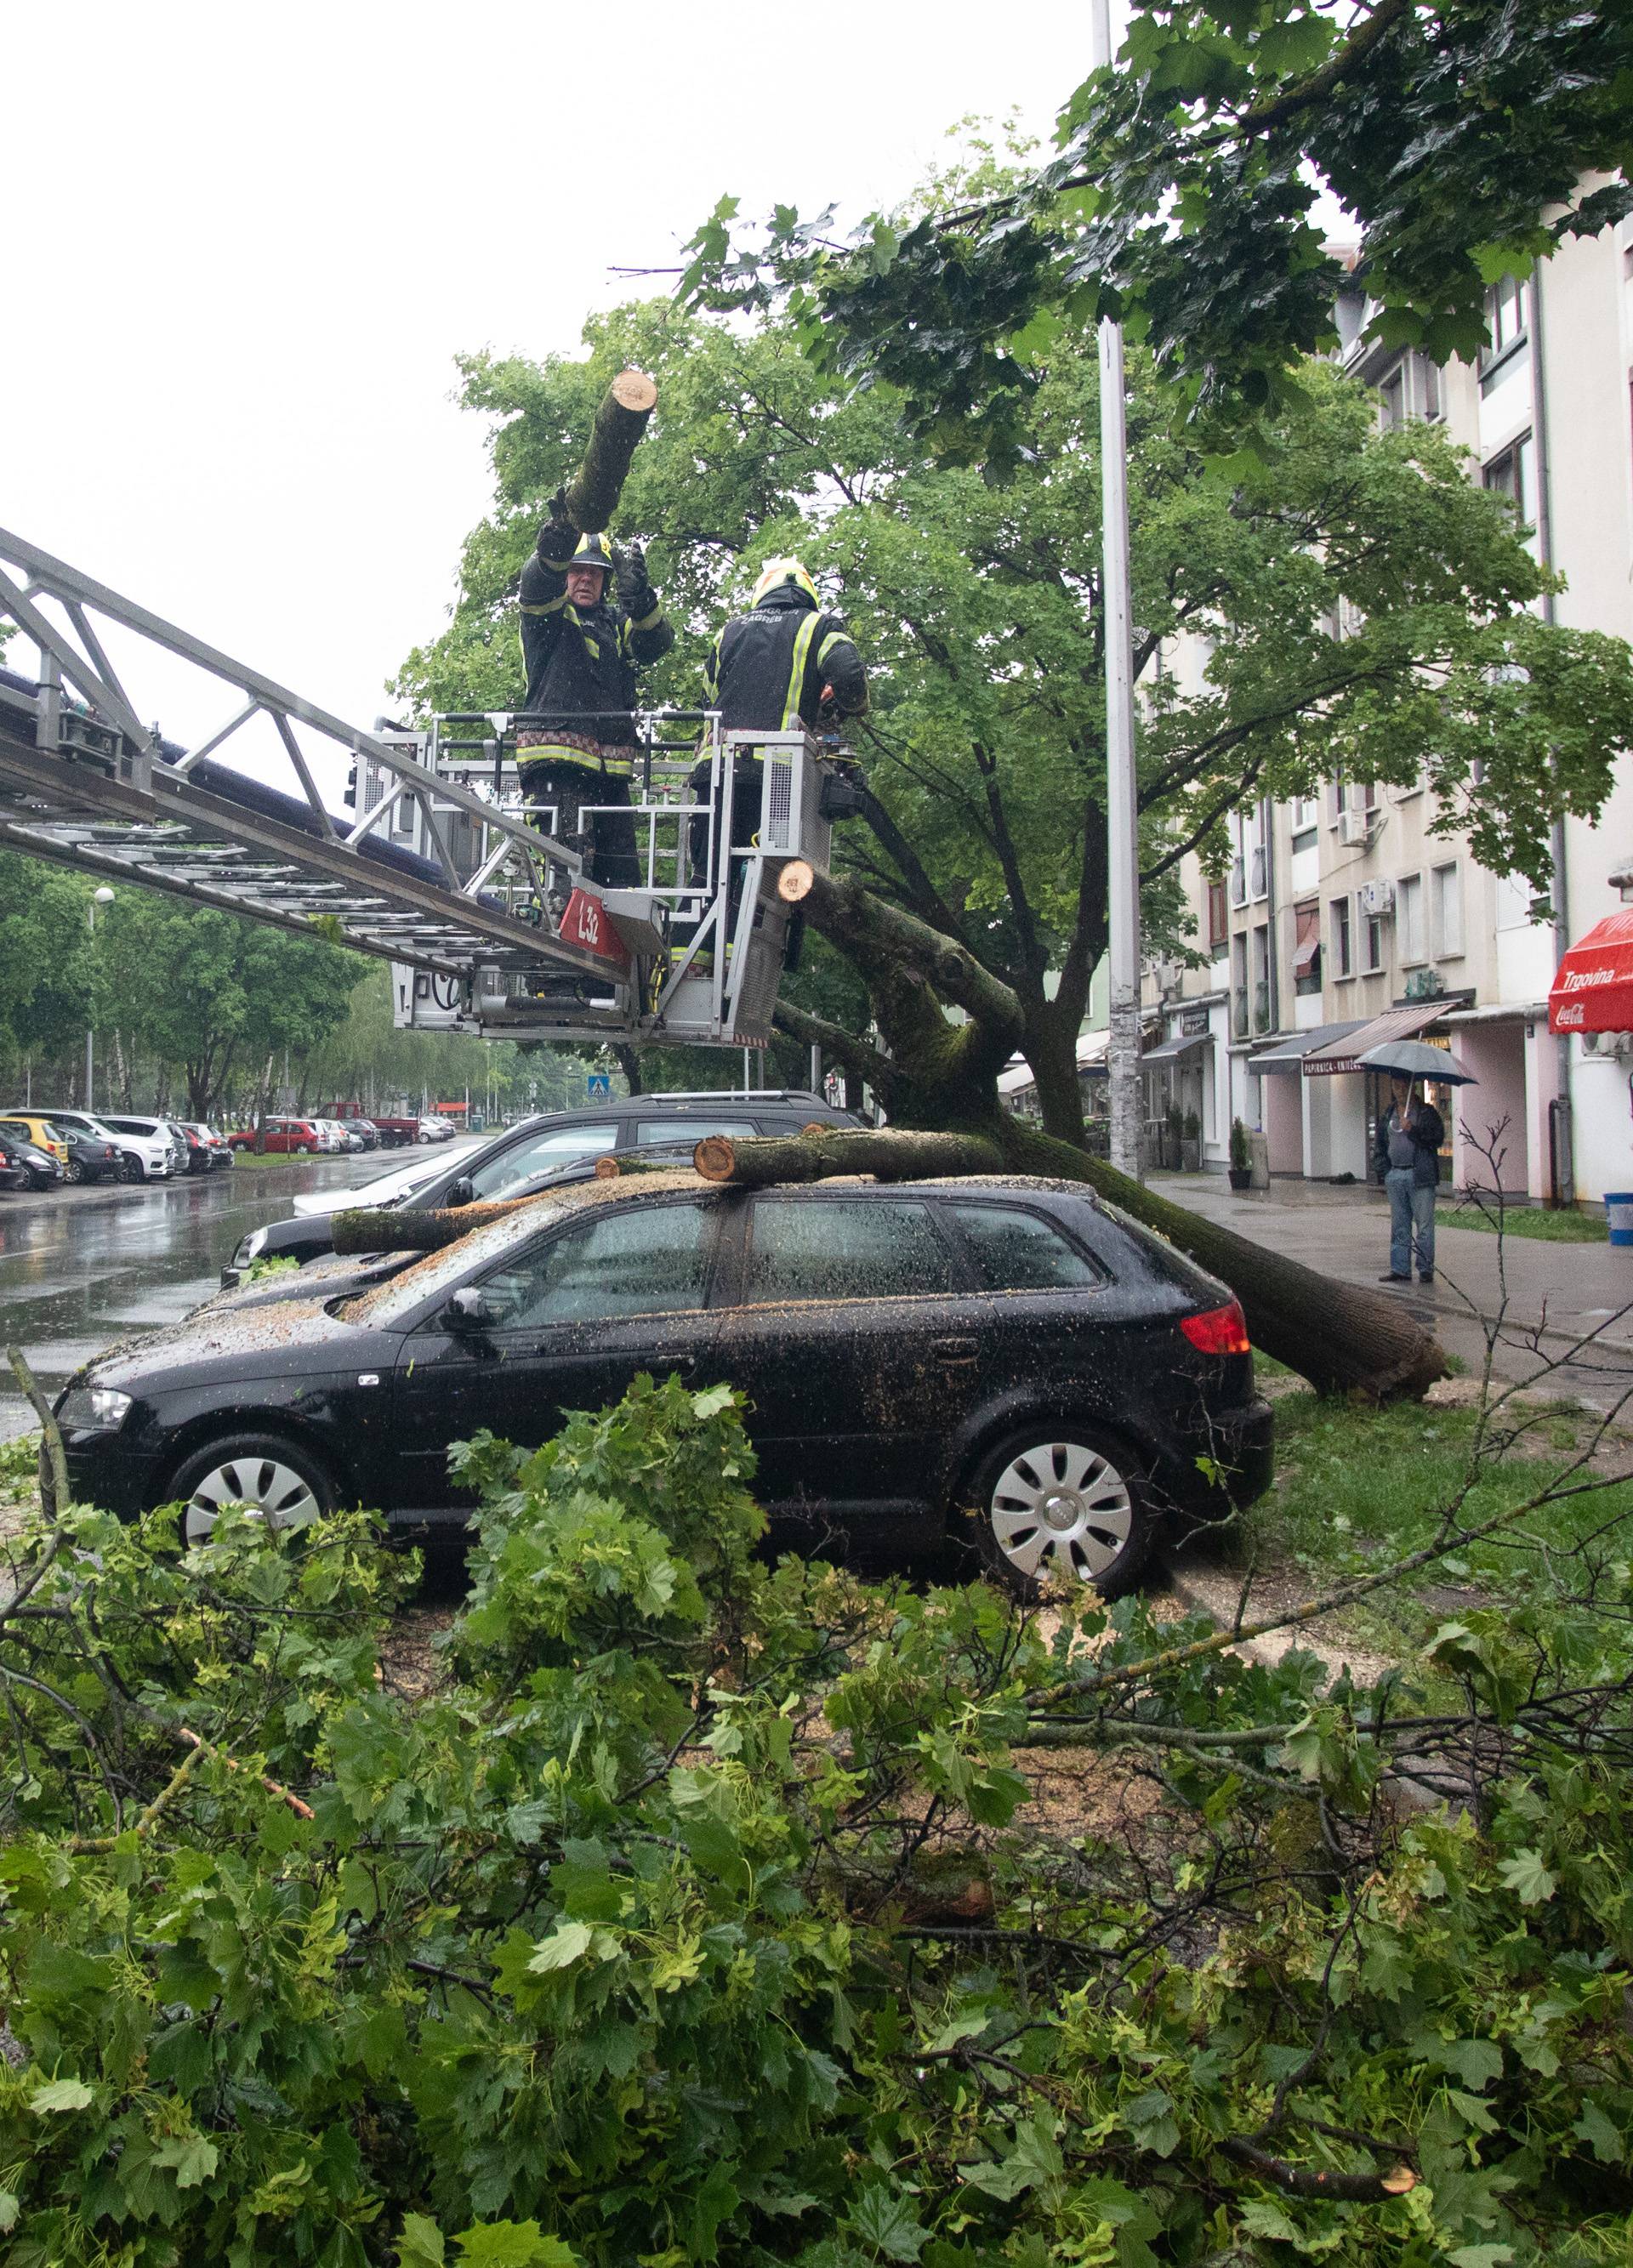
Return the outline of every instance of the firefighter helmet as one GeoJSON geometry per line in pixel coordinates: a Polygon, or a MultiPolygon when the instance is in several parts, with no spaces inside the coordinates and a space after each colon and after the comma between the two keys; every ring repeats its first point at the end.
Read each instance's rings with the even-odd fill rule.
{"type": "Polygon", "coordinates": [[[608,539],[604,534],[597,533],[582,534],[568,563],[567,571],[585,567],[597,568],[609,576],[613,572],[615,564],[608,539]]]}
{"type": "Polygon", "coordinates": [[[761,573],[754,587],[751,604],[757,608],[772,591],[786,586],[792,586],[805,595],[813,606],[820,605],[819,595],[813,579],[802,563],[793,557],[780,557],[769,562],[761,573]]]}

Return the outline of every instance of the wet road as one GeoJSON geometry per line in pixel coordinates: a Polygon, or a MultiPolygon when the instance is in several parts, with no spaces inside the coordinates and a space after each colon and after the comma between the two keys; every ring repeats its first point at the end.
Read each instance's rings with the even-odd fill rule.
{"type": "MultiPolygon", "coordinates": [[[[0,1192],[0,1346],[19,1344],[47,1393],[53,1395],[73,1370],[119,1336],[176,1322],[218,1287],[218,1271],[248,1229],[289,1216],[295,1196],[311,1189],[358,1183],[390,1169],[397,1157],[368,1154],[293,1161],[272,1168],[236,1167],[205,1179],[36,1195],[0,1192]]],[[[33,1429],[35,1420],[0,1359],[0,1440],[33,1429]]]]}

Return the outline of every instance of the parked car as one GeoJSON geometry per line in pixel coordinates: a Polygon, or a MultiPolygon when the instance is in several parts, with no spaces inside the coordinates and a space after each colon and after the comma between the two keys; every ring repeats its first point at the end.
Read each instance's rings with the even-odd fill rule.
{"type": "Polygon", "coordinates": [[[32,1160],[41,1160],[50,1167],[55,1178],[60,1179],[61,1168],[56,1160],[18,1137],[8,1133],[0,1123],[0,1189],[17,1190],[48,1186],[48,1180],[37,1179],[32,1160]]]}
{"type": "Polygon", "coordinates": [[[18,1127],[22,1138],[55,1160],[60,1167],[66,1167],[69,1153],[66,1139],[51,1118],[26,1107],[7,1108],[4,1115],[7,1123],[18,1127]]]}
{"type": "Polygon", "coordinates": [[[63,1175],[69,1183],[78,1185],[132,1178],[127,1158],[111,1133],[92,1134],[74,1124],[59,1124],[59,1130],[69,1149],[69,1159],[63,1175]]]}
{"type": "Polygon", "coordinates": [[[70,1108],[52,1111],[52,1119],[65,1129],[74,1127],[94,1141],[112,1141],[120,1154],[122,1177],[132,1182],[151,1179],[169,1179],[182,1168],[178,1166],[178,1145],[166,1121],[146,1116],[113,1118],[70,1108]]]}
{"type": "Polygon", "coordinates": [[[422,1117],[417,1121],[419,1142],[427,1143],[439,1143],[452,1139],[457,1130],[452,1123],[438,1116],[432,1115],[422,1117]]]}
{"type": "MultiPolygon", "coordinates": [[[[315,1125],[307,1119],[270,1116],[264,1120],[265,1150],[270,1154],[317,1154],[322,1146],[315,1125]]],[[[233,1150],[255,1150],[255,1131],[253,1128],[232,1131],[226,1138],[233,1150]]]]}
{"type": "Polygon", "coordinates": [[[294,1218],[248,1231],[221,1272],[223,1288],[233,1288],[253,1260],[293,1256],[304,1265],[333,1251],[328,1216],[341,1206],[367,1208],[395,1204],[427,1209],[535,1193],[563,1176],[577,1179],[592,1172],[595,1157],[611,1151],[649,1150],[679,1145],[678,1162],[689,1163],[692,1148],[706,1135],[792,1134],[814,1121],[854,1126],[856,1120],[813,1094],[785,1090],[650,1095],[623,1099],[600,1108],[536,1116],[477,1144],[466,1143],[432,1160],[421,1160],[361,1186],[309,1193],[294,1200],[294,1218]]]}
{"type": "Polygon", "coordinates": [[[225,1137],[203,1122],[178,1122],[181,1132],[188,1140],[189,1170],[200,1170],[194,1145],[202,1154],[202,1170],[211,1173],[232,1167],[233,1152],[225,1137]]]}
{"type": "Polygon", "coordinates": [[[372,1151],[381,1147],[380,1130],[371,1118],[348,1116],[342,1122],[349,1131],[358,1135],[365,1150],[372,1151]]]}
{"type": "Polygon", "coordinates": [[[1212,1518],[1262,1493],[1272,1474],[1272,1412],[1257,1396],[1242,1310],[1224,1285],[1083,1189],[1016,1178],[732,1191],[685,1174],[590,1182],[543,1198],[415,1263],[329,1263],[310,1285],[255,1286],[94,1361],[76,1374],[58,1401],[74,1496],[131,1519],[150,1506],[179,1499],[188,1539],[203,1538],[227,1501],[282,1521],[342,1503],[378,1505],[404,1534],[458,1532],[470,1506],[448,1473],[448,1445],[484,1427],[527,1447],[550,1437],[567,1411],[614,1401],[639,1371],[730,1382],[747,1396],[760,1495],[779,1537],[899,1565],[943,1558],[950,1544],[972,1544],[991,1572],[1028,1598],[1048,1575],[1091,1579],[1108,1596],[1130,1588],[1169,1517],[1212,1518]]]}
{"type": "Polygon", "coordinates": [[[185,1158],[185,1170],[191,1175],[207,1176],[211,1170],[212,1161],[210,1145],[196,1126],[188,1122],[170,1121],[171,1130],[181,1145],[185,1158]]]}
{"type": "Polygon", "coordinates": [[[378,1132],[381,1146],[388,1149],[415,1145],[421,1141],[420,1123],[418,1117],[376,1116],[372,1120],[378,1132]]]}

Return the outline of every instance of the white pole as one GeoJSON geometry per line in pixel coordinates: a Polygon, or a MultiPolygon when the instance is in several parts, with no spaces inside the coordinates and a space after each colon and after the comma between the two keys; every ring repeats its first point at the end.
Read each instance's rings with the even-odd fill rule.
{"type": "MultiPolygon", "coordinates": [[[[1132,639],[1123,334],[1120,325],[1106,319],[1098,328],[1103,512],[1103,611],[1106,684],[1108,808],[1110,1007],[1108,1051],[1111,1162],[1121,1171],[1138,1178],[1141,1119],[1140,933],[1136,786],[1134,747],[1132,639]]],[[[1090,61],[1094,69],[1112,63],[1110,0],[1092,0],[1090,61]]]]}

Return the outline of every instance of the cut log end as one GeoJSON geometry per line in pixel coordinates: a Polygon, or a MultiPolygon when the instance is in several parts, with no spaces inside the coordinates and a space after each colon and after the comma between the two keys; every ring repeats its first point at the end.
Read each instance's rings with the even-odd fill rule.
{"type": "Polygon", "coordinates": [[[779,871],[776,886],[779,897],[786,903],[798,903],[809,895],[814,884],[814,874],[810,864],[802,858],[793,858],[787,861],[779,871]]]}
{"type": "Polygon", "coordinates": [[[634,413],[649,412],[655,405],[659,394],[655,380],[647,373],[632,367],[621,372],[612,381],[610,391],[622,408],[634,413]]]}
{"type": "Polygon", "coordinates": [[[595,1177],[602,1180],[610,1180],[621,1177],[622,1168],[617,1160],[610,1156],[603,1156],[597,1159],[593,1168],[595,1177]]]}
{"type": "Polygon", "coordinates": [[[693,1154],[694,1169],[706,1180],[722,1182],[730,1179],[735,1170],[736,1159],[734,1145],[729,1138],[722,1136],[713,1136],[701,1138],[695,1147],[693,1154]]]}

